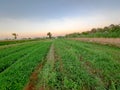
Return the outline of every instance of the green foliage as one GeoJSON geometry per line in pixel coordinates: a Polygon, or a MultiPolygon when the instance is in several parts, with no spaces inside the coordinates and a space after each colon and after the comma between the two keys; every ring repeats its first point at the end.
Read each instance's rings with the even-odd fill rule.
{"type": "Polygon", "coordinates": [[[120,53],[120,49],[116,47],[114,47],[102,45],[92,43],[82,42],[75,41],[71,40],[58,39],[54,42],[55,50],[55,57],[56,57],[54,62],[49,62],[49,60],[47,61],[42,70],[39,74],[39,78],[38,89],[41,87],[45,87],[46,90],[48,89],[53,90],[120,90],[118,89],[120,86],[120,76],[119,78],[120,72],[120,63],[118,63],[120,59],[120,56],[118,56],[120,53]],[[93,48],[94,46],[94,50],[93,48]]]}
{"type": "MultiPolygon", "coordinates": [[[[4,70],[10,66],[18,60],[25,57],[26,56],[28,55],[26,54],[30,54],[27,52],[31,52],[31,50],[35,49],[38,45],[38,43],[33,43],[29,44],[29,43],[24,45],[20,45],[22,46],[16,49],[18,50],[13,50],[15,51],[9,54],[7,52],[5,53],[0,52],[2,56],[3,53],[3,57],[1,57],[0,62],[1,63],[0,66],[0,72],[4,71],[4,70]],[[7,54],[5,57],[4,54],[7,54]]],[[[8,49],[7,48],[7,50],[8,50],[8,49]]]]}
{"type": "Polygon", "coordinates": [[[34,41],[39,41],[41,39],[30,39],[28,40],[8,40],[0,41],[0,46],[8,45],[21,43],[34,41]]]}
{"type": "MultiPolygon", "coordinates": [[[[74,64],[75,62],[75,58],[75,56],[78,60],[80,59],[81,64],[88,72],[89,73],[93,76],[94,80],[91,79],[93,78],[89,78],[88,79],[89,75],[88,76],[84,74],[83,76],[81,75],[79,75],[79,77],[82,76],[82,79],[84,80],[84,76],[86,80],[81,82],[86,82],[85,87],[87,83],[89,85],[86,87],[91,87],[92,85],[92,81],[95,86],[97,86],[98,85],[94,83],[97,82],[98,81],[100,85],[101,86],[99,86],[95,88],[101,88],[102,84],[106,89],[114,90],[118,88],[120,84],[119,85],[120,80],[120,76],[119,78],[120,72],[119,73],[120,69],[120,63],[118,63],[120,59],[120,56],[118,56],[120,53],[120,49],[118,48],[106,46],[104,46],[97,44],[81,42],[73,41],[65,41],[63,42],[67,44],[67,49],[69,46],[69,52],[74,52],[74,54],[70,55],[69,56],[70,58],[74,60],[74,64]],[[94,46],[94,50],[93,48],[94,46]],[[74,57],[73,59],[72,57],[73,57],[74,57]],[[96,81],[95,80],[96,78],[96,81]]],[[[67,67],[71,67],[72,69],[72,71],[75,67],[75,65],[74,65],[73,69],[71,66],[73,65],[70,66],[68,66],[64,65],[67,67]]],[[[84,70],[84,68],[83,70],[81,66],[80,69],[81,71],[84,70]]],[[[68,57],[66,58],[67,62],[69,60],[68,57]]],[[[77,69],[75,69],[76,73],[78,73],[77,69]]],[[[70,61],[71,62],[70,60],[69,65],[70,65],[70,61]]],[[[104,89],[99,89],[102,90],[104,89]]],[[[68,53],[66,54],[68,55],[68,53]]],[[[72,75],[72,72],[71,73],[72,75]]]]}
{"type": "MultiPolygon", "coordinates": [[[[46,55],[51,44],[51,41],[40,41],[39,43],[38,41],[34,47],[34,44],[32,44],[32,47],[27,47],[26,50],[23,50],[23,54],[24,52],[28,54],[25,54],[25,56],[21,57],[19,57],[22,53],[17,54],[18,56],[17,60],[13,65],[11,62],[11,65],[6,69],[2,72],[0,74],[0,83],[3,83],[0,86],[0,90],[22,90],[29,80],[29,78],[35,67],[43,60],[46,55]]],[[[21,52],[20,50],[19,52],[21,52]]],[[[8,61],[10,62],[10,60],[8,61]]],[[[12,58],[11,59],[12,61],[12,58]]]]}
{"type": "Polygon", "coordinates": [[[6,57],[13,54],[18,52],[19,51],[24,49],[28,47],[35,46],[33,45],[37,44],[37,42],[26,42],[28,43],[24,43],[18,44],[18,43],[13,46],[2,46],[2,48],[0,48],[0,59],[4,57],[6,57]]]}
{"type": "Polygon", "coordinates": [[[113,24],[107,27],[101,28],[94,28],[90,30],[92,31],[88,31],[80,33],[74,33],[66,35],[66,37],[100,37],[111,38],[109,37],[115,38],[120,37],[120,25],[113,25],[113,24]]]}
{"type": "Polygon", "coordinates": [[[45,87],[45,90],[119,90],[120,88],[120,62],[119,64],[120,56],[120,48],[111,46],[103,45],[87,42],[76,41],[72,40],[60,39],[56,39],[53,44],[54,44],[54,54],[51,50],[49,54],[48,51],[51,44],[51,41],[39,41],[23,44],[21,45],[17,44],[14,46],[9,47],[5,48],[0,48],[0,65],[1,65],[0,69],[5,66],[8,65],[0,74],[0,83],[3,82],[0,86],[0,90],[22,90],[29,80],[29,78],[37,65],[41,62],[42,67],[39,73],[38,78],[37,89],[40,89],[41,87],[45,87]],[[50,56],[54,56],[49,59],[46,58],[47,52],[50,56]],[[52,52],[53,54],[50,53],[52,52]]]}
{"type": "MultiPolygon", "coordinates": [[[[66,90],[83,90],[83,88],[89,90],[90,90],[90,88],[94,89],[93,85],[94,87],[94,85],[98,88],[102,88],[100,89],[104,90],[104,86],[103,88],[102,83],[100,87],[99,82],[95,77],[94,77],[87,72],[86,71],[84,67],[83,69],[81,62],[79,61],[79,57],[76,55],[80,55],[75,53],[78,52],[78,49],[74,49],[73,45],[72,47],[70,42],[69,44],[67,43],[65,43],[67,42],[63,40],[63,42],[61,39],[60,41],[56,41],[55,46],[56,44],[56,51],[61,58],[60,60],[57,60],[61,63],[63,63],[58,65],[64,69],[61,72],[59,71],[61,74],[60,76],[59,73],[57,73],[61,79],[62,81],[58,83],[58,86],[61,85],[63,86],[57,88],[61,89],[66,90]]],[[[58,80],[59,82],[59,79],[58,80]]]]}

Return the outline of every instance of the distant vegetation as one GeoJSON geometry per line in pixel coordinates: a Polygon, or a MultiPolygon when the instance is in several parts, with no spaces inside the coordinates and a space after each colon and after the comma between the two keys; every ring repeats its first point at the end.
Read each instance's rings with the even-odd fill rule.
{"type": "Polygon", "coordinates": [[[0,90],[120,90],[120,62],[119,64],[120,58],[120,48],[104,45],[94,43],[77,41],[73,40],[63,39],[53,39],[55,40],[45,39],[47,40],[43,40],[31,42],[27,42],[21,45],[18,43],[14,44],[16,45],[6,46],[0,46],[0,90]]]}
{"type": "Polygon", "coordinates": [[[41,40],[43,39],[27,39],[25,40],[8,40],[0,41],[0,46],[6,45],[15,44],[21,43],[34,41],[41,40]]]}
{"type": "Polygon", "coordinates": [[[120,37],[120,25],[116,25],[112,24],[111,25],[103,28],[94,28],[90,30],[92,31],[88,31],[80,33],[75,33],[67,34],[66,37],[100,37],[111,38],[109,37],[115,38],[120,37]]]}
{"type": "Polygon", "coordinates": [[[34,41],[44,40],[54,38],[53,36],[52,38],[52,34],[53,33],[49,32],[47,34],[48,37],[44,37],[40,38],[41,37],[31,38],[23,38],[19,40],[17,38],[18,34],[14,33],[11,34],[14,36],[14,39],[10,39],[0,40],[0,46],[6,45],[15,44],[27,42],[34,41]]]}
{"type": "Polygon", "coordinates": [[[23,90],[23,88],[28,81],[31,74],[37,65],[44,60],[44,58],[46,55],[52,42],[50,41],[45,41],[47,42],[41,41],[34,41],[36,42],[26,43],[23,45],[16,44],[16,45],[10,47],[6,47],[6,49],[0,48],[0,82],[3,82],[1,83],[0,84],[0,90],[23,90]]]}
{"type": "Polygon", "coordinates": [[[11,34],[14,36],[14,39],[17,39],[18,34],[14,33],[11,34]]]}
{"type": "Polygon", "coordinates": [[[52,34],[49,32],[48,31],[47,36],[51,39],[52,38],[52,34]]]}

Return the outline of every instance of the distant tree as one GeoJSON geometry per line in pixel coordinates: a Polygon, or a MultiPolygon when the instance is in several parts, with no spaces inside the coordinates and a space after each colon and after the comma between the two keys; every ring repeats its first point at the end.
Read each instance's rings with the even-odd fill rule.
{"type": "Polygon", "coordinates": [[[97,28],[97,31],[100,32],[104,29],[101,28],[97,28]]]}
{"type": "Polygon", "coordinates": [[[87,32],[82,32],[82,34],[86,35],[90,32],[85,31],[87,32]]]}
{"type": "Polygon", "coordinates": [[[95,33],[97,30],[98,29],[94,28],[91,30],[91,33],[95,33]]]}
{"type": "Polygon", "coordinates": [[[110,29],[106,26],[105,28],[104,26],[104,31],[106,31],[110,29]]]}
{"type": "Polygon", "coordinates": [[[114,23],[113,25],[112,23],[111,25],[107,27],[111,28],[115,27],[114,23]]]}
{"type": "Polygon", "coordinates": [[[47,36],[51,39],[52,38],[52,34],[49,32],[48,31],[47,36]]]}
{"type": "Polygon", "coordinates": [[[18,34],[14,33],[11,34],[14,36],[14,39],[17,39],[18,34]]]}

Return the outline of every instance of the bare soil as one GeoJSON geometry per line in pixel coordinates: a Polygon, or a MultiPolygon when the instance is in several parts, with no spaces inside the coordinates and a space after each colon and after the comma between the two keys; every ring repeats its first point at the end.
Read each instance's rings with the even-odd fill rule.
{"type": "Polygon", "coordinates": [[[113,45],[120,47],[120,38],[72,38],[73,40],[77,40],[89,42],[94,42],[102,44],[106,44],[113,45]]]}
{"type": "Polygon", "coordinates": [[[24,89],[25,90],[35,90],[35,86],[38,79],[38,72],[39,74],[38,70],[39,71],[42,69],[44,62],[41,63],[36,67],[34,71],[31,75],[30,78],[30,80],[24,89]]]}

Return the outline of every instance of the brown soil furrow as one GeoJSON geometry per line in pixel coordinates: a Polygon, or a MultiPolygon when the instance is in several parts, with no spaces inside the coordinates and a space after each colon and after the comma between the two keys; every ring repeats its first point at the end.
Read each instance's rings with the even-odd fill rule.
{"type": "Polygon", "coordinates": [[[38,78],[38,74],[40,70],[41,70],[44,65],[46,61],[44,59],[43,62],[38,65],[30,77],[30,81],[29,82],[24,89],[25,90],[35,90],[35,86],[37,82],[38,78]]]}
{"type": "MultiPolygon", "coordinates": [[[[24,89],[25,90],[36,90],[36,85],[38,81],[38,75],[40,71],[41,71],[47,60],[49,58],[47,54],[47,59],[43,59],[43,61],[37,66],[32,74],[31,73],[30,80],[24,89]]],[[[44,90],[44,88],[39,89],[42,90],[44,90]]]]}

